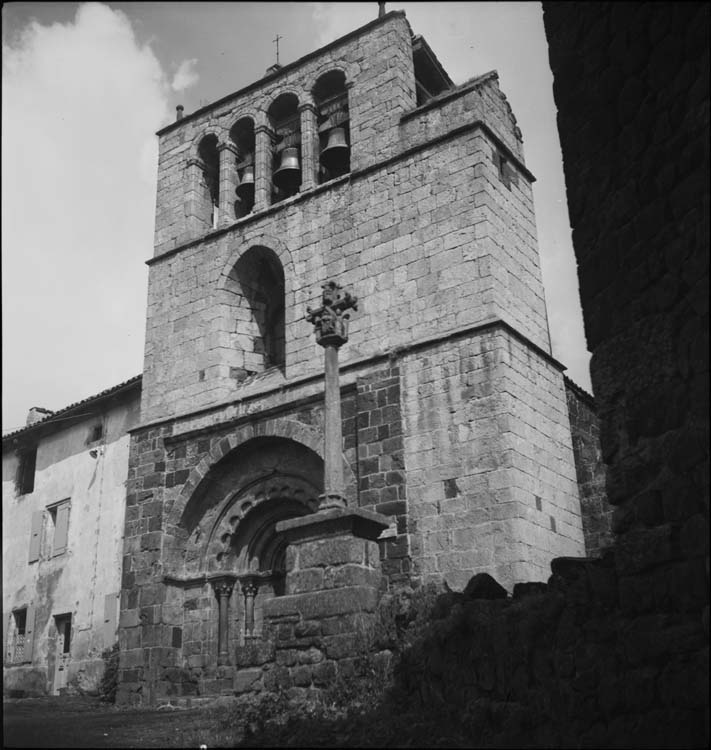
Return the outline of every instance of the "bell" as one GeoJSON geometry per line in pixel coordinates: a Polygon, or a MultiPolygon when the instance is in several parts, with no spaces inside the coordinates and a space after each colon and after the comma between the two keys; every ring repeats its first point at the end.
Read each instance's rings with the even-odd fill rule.
{"type": "Polygon", "coordinates": [[[328,143],[321,153],[321,161],[330,171],[338,173],[347,171],[349,167],[349,148],[346,139],[345,129],[340,127],[335,127],[329,133],[328,143]]]}
{"type": "Polygon", "coordinates": [[[301,182],[301,175],[298,152],[298,148],[285,148],[282,152],[280,167],[273,173],[273,181],[276,186],[287,191],[293,190],[299,186],[301,182]]]}
{"type": "Polygon", "coordinates": [[[253,200],[254,196],[254,190],[255,186],[254,179],[254,169],[253,165],[249,165],[244,168],[240,182],[236,189],[237,196],[242,200],[247,202],[253,200]]]}

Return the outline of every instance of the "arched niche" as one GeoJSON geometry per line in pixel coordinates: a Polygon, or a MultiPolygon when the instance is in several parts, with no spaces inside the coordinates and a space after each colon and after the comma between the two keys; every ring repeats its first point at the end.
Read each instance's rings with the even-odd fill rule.
{"type": "Polygon", "coordinates": [[[229,293],[230,305],[234,312],[234,345],[243,352],[243,367],[246,373],[257,373],[273,367],[285,369],[285,282],[284,271],[276,252],[264,246],[253,246],[239,257],[228,277],[225,289],[229,293]]]}
{"type": "Polygon", "coordinates": [[[319,182],[325,182],[350,171],[350,119],[345,72],[335,69],[320,75],[311,91],[317,111],[317,122],[319,138],[319,182]]]}

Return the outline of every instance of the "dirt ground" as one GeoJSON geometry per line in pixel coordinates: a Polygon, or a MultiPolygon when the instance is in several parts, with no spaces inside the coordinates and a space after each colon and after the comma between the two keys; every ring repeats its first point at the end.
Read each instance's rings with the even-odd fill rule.
{"type": "Polygon", "coordinates": [[[12,748],[141,748],[186,747],[199,748],[202,743],[215,747],[216,712],[208,707],[185,709],[121,709],[102,703],[95,698],[61,696],[40,698],[5,699],[3,703],[3,747],[12,748]]]}

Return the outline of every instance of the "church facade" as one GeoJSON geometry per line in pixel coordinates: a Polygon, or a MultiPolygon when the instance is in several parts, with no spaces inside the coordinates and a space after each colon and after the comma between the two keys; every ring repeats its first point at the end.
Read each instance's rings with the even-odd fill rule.
{"type": "Polygon", "coordinates": [[[521,134],[494,72],[455,87],[423,39],[414,37],[403,13],[392,12],[288,66],[270,69],[265,77],[233,95],[178,120],[160,131],[155,250],[150,266],[141,425],[133,431],[129,467],[120,625],[122,700],[162,700],[191,674],[202,692],[230,690],[233,677],[217,661],[218,602],[226,599],[229,655],[262,638],[264,603],[285,593],[286,547],[277,523],[314,512],[323,487],[323,356],[304,313],[320,299],[321,285],[332,278],[360,299],[341,358],[342,451],[348,505],[381,513],[391,522],[379,541],[385,586],[440,579],[460,588],[474,572],[488,572],[510,589],[515,581],[547,579],[551,557],[584,554],[582,525],[562,366],[552,358],[536,239],[530,173],[524,165],[521,134]]]}
{"type": "Polygon", "coordinates": [[[548,579],[552,557],[585,555],[585,539],[601,539],[602,500],[589,478],[600,475],[591,404],[584,393],[566,381],[551,348],[537,245],[530,173],[524,161],[521,133],[494,71],[455,87],[424,39],[413,35],[403,12],[394,11],[285,67],[273,66],[260,81],[177,120],[160,131],[154,256],[151,260],[140,418],[129,426],[117,636],[120,650],[119,701],[128,704],[165,702],[179,696],[248,690],[270,659],[260,647],[271,638],[266,615],[277,598],[295,594],[288,574],[294,558],[279,524],[316,513],[324,486],[324,360],[305,311],[319,303],[322,285],[332,279],[359,298],[340,361],[342,460],[347,506],[380,514],[389,524],[377,540],[380,591],[437,580],[461,589],[474,573],[487,572],[510,591],[516,582],[548,579]],[[585,524],[580,501],[594,518],[595,536],[585,524]]]}

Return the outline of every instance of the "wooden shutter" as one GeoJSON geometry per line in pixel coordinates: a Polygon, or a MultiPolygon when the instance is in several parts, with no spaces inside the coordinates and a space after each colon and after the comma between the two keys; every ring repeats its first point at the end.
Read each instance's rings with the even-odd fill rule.
{"type": "Polygon", "coordinates": [[[61,554],[66,550],[68,533],[69,512],[70,508],[68,503],[63,503],[57,507],[56,516],[56,521],[53,548],[53,554],[61,554]]]}
{"type": "Polygon", "coordinates": [[[30,603],[26,612],[25,638],[24,655],[24,661],[32,661],[35,623],[35,607],[33,603],[30,603]]]}
{"type": "Polygon", "coordinates": [[[14,618],[14,614],[11,612],[3,618],[3,639],[5,659],[6,664],[10,663],[12,659],[12,645],[9,641],[9,637],[11,632],[11,623],[14,618]]]}
{"type": "Polygon", "coordinates": [[[39,559],[43,515],[43,511],[36,511],[32,513],[31,522],[31,535],[29,547],[29,562],[31,563],[39,559]]]}
{"type": "Polygon", "coordinates": [[[116,639],[117,617],[117,607],[118,595],[115,593],[105,595],[104,600],[104,624],[103,628],[104,634],[103,639],[105,648],[112,646],[116,639]]]}

